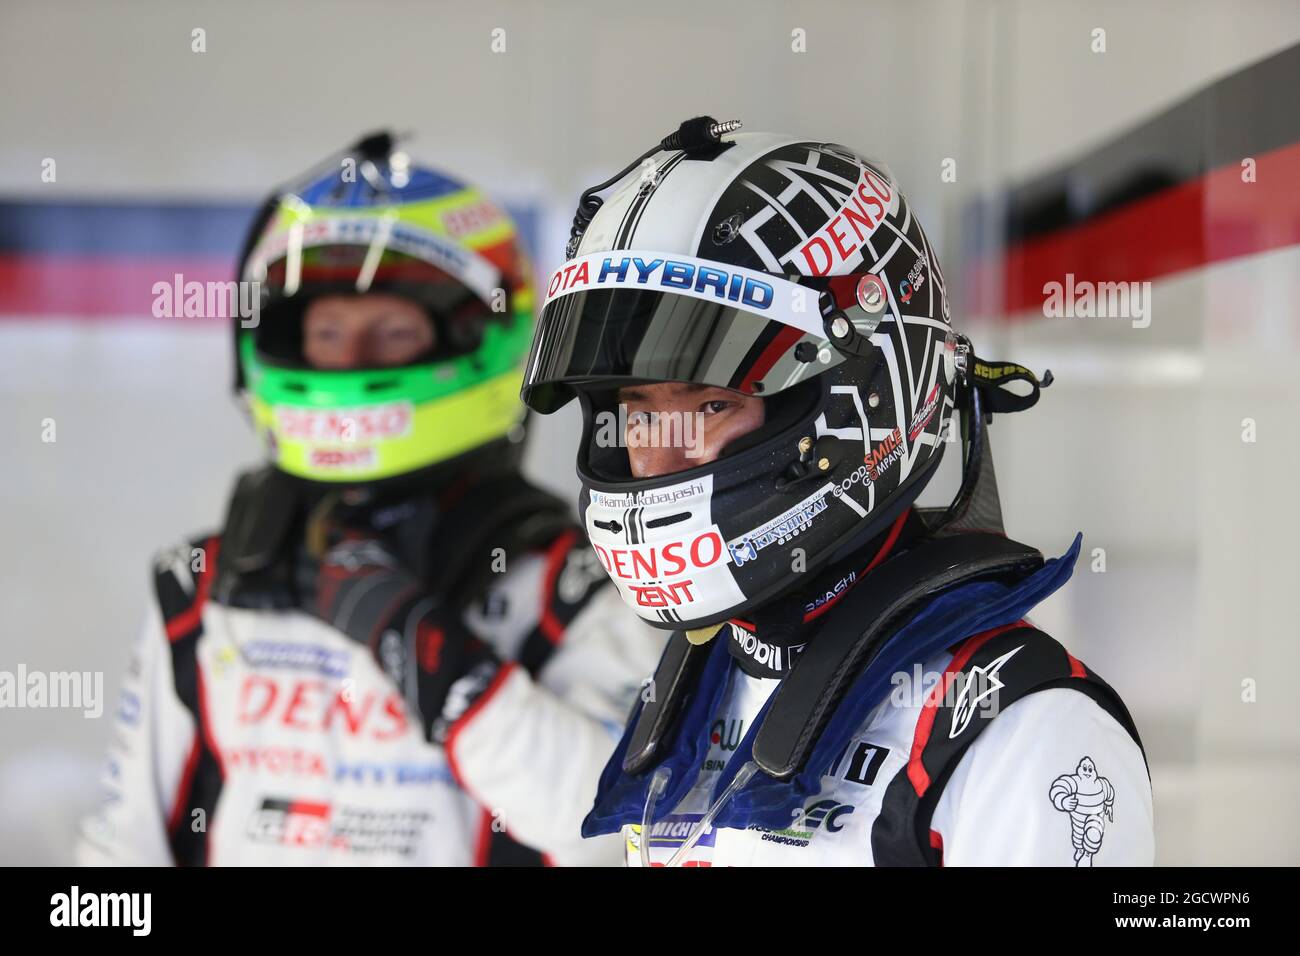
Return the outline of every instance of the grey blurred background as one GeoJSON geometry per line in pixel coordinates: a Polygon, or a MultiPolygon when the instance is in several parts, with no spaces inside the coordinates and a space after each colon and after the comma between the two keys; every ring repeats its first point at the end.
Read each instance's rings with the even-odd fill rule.
{"type": "MultiPolygon", "coordinates": [[[[409,153],[479,183],[523,220],[541,273],[559,263],[577,193],[630,161],[688,116],[704,113],[763,129],[841,142],[887,160],[941,252],[960,325],[983,353],[1053,370],[1057,381],[1034,412],[997,421],[993,437],[1008,533],[1058,555],[1082,529],[1085,550],[1073,583],[1033,616],[1124,695],[1144,736],[1154,783],[1158,861],[1164,865],[1300,863],[1300,724],[1296,720],[1296,516],[1300,229],[1266,242],[1267,249],[1157,275],[1150,325],[1051,318],[962,281],[1005,251],[998,214],[1027,182],[1074,169],[1090,152],[1300,41],[1300,5],[1282,0],[1059,3],[1004,0],[586,3],[402,2],[226,3],[8,0],[0,8],[0,569],[0,670],[102,671],[107,704],[99,720],[68,710],[0,709],[0,863],[68,862],[76,818],[90,806],[127,650],[147,609],[149,556],[159,547],[218,524],[235,468],[257,461],[257,448],[229,394],[229,332],[223,321],[159,320],[121,306],[181,265],[218,274],[234,262],[229,227],[270,187],[372,128],[412,130],[409,153]],[[129,237],[111,234],[124,208],[133,218],[129,237]],[[43,420],[57,422],[57,442],[42,442],[43,420]],[[194,29],[205,30],[206,53],[191,52],[194,29]],[[42,181],[43,161],[57,161],[56,182],[42,181]],[[1241,440],[1245,418],[1256,422],[1256,442],[1241,440]],[[201,236],[175,223],[215,223],[201,236]]],[[[544,483],[572,492],[573,408],[536,424],[527,466],[544,483]]],[[[1295,109],[1293,86],[1234,110],[1236,124],[1272,129],[1295,109]]],[[[1214,192],[1207,189],[1201,225],[1214,228],[1214,192]]],[[[1222,118],[1203,116],[1206,143],[1222,118]]],[[[952,491],[950,473],[927,499],[952,491]]]]}

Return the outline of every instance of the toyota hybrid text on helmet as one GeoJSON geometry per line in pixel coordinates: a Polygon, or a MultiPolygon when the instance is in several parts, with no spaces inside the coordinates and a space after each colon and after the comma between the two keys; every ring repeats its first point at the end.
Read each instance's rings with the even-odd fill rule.
{"type": "Polygon", "coordinates": [[[526,405],[550,413],[577,396],[584,410],[584,433],[578,457],[582,517],[596,553],[628,604],[649,623],[669,629],[702,628],[768,602],[803,577],[863,546],[910,504],[937,468],[953,411],[958,337],[952,331],[943,275],[929,241],[887,169],[840,145],[761,133],[738,133],[706,117],[688,123],[622,174],[605,203],[584,193],[567,261],[550,277],[522,391],[526,405]],[[723,387],[765,399],[766,424],[728,446],[717,460],[666,476],[635,480],[623,448],[609,448],[593,423],[616,405],[619,386],[664,381],[723,387]]]}
{"type": "Polygon", "coordinates": [[[267,202],[245,245],[239,277],[260,284],[260,316],[254,328],[236,321],[237,388],[244,393],[273,465],[285,473],[314,482],[364,484],[409,477],[489,446],[498,457],[517,457],[524,411],[517,396],[534,314],[530,269],[512,221],[476,189],[434,171],[412,166],[386,133],[365,139],[296,185],[278,191],[267,202]],[[397,293],[425,307],[437,333],[432,350],[401,367],[322,370],[309,367],[302,355],[302,313],[312,298],[327,293],[358,294],[373,292],[397,293]]]}

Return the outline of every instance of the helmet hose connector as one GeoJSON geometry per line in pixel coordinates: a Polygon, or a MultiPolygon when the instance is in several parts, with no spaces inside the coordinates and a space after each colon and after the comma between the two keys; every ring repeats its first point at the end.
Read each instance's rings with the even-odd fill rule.
{"type": "Polygon", "coordinates": [[[709,116],[701,116],[684,121],[679,127],[614,175],[598,185],[589,188],[582,193],[573,220],[570,237],[566,247],[566,258],[572,259],[588,226],[603,204],[603,200],[596,194],[612,186],[651,156],[660,151],[684,151],[688,156],[716,149],[721,143],[721,135],[741,129],[742,123],[736,120],[720,122],[709,116]]]}

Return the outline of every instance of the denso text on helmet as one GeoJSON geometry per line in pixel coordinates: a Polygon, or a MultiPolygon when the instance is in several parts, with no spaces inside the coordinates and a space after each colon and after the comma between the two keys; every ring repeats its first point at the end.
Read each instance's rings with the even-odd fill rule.
{"type": "Polygon", "coordinates": [[[677,576],[691,570],[704,569],[716,563],[725,554],[720,533],[711,529],[688,541],[679,540],[656,546],[632,546],[625,548],[607,548],[592,544],[604,568],[615,578],[644,581],[677,576]]]}

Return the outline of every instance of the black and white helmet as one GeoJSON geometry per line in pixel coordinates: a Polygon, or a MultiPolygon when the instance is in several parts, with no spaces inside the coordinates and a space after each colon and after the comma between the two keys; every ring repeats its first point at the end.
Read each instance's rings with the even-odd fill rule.
{"type": "Polygon", "coordinates": [[[667,629],[690,629],[715,624],[769,601],[830,562],[846,556],[878,534],[910,504],[937,468],[953,408],[958,338],[951,327],[943,277],[930,243],[887,169],[842,146],[763,133],[730,133],[703,117],[684,148],[655,149],[625,173],[603,205],[584,194],[568,259],[550,278],[526,373],[523,399],[534,410],[547,414],[578,396],[584,408],[584,433],[578,457],[582,517],[594,548],[625,600],[644,620],[667,629]],[[765,399],[766,421],[760,429],[730,444],[718,460],[659,478],[633,479],[625,450],[598,439],[597,414],[613,408],[619,386],[661,381],[720,386],[765,399]]]}

